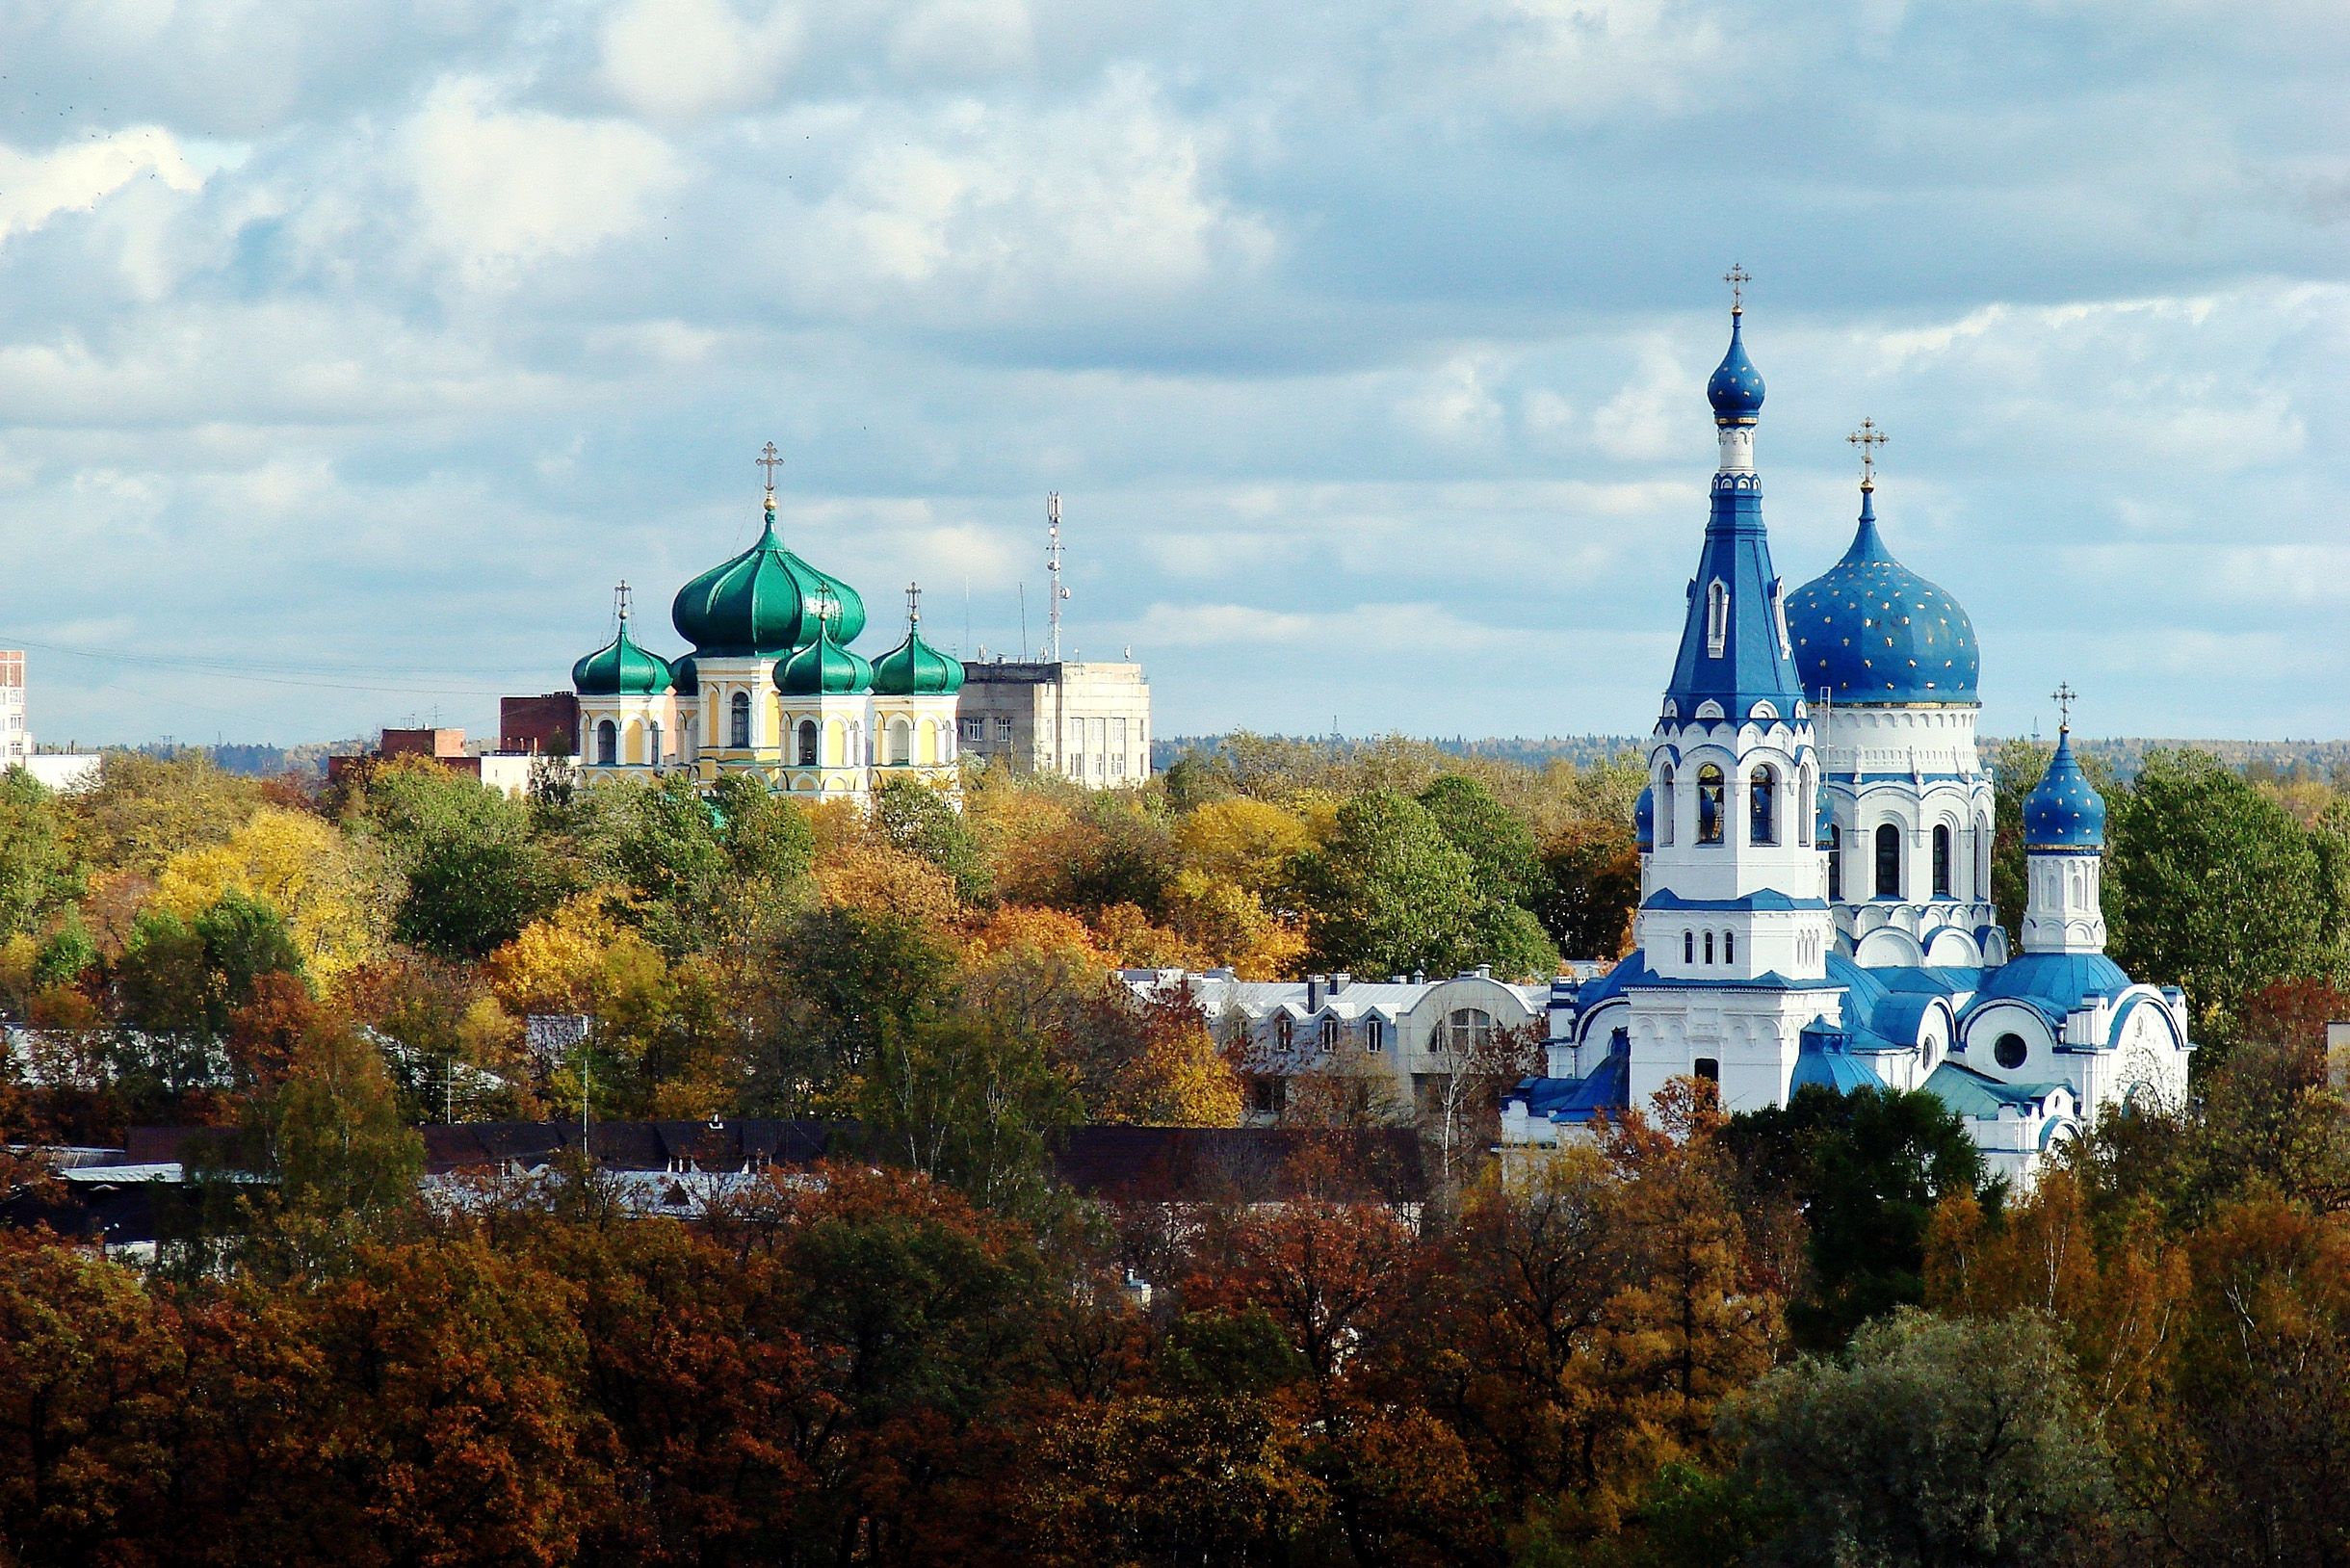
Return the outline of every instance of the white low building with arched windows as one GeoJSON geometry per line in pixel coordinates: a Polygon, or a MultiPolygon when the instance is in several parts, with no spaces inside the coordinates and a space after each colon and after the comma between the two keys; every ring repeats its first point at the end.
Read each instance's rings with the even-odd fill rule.
{"type": "Polygon", "coordinates": [[[1928,1089],[1963,1118],[1994,1171],[2028,1183],[2045,1154],[2097,1114],[2142,1100],[2182,1102],[2191,1049],[2183,996],[2134,982],[2105,955],[2099,892],[2104,804],[2080,772],[2066,734],[2023,813],[2029,875],[2020,954],[2011,954],[1991,894],[1994,784],[1975,750],[1979,654],[1971,622],[1954,598],[1895,562],[1880,536],[1867,478],[1854,543],[1827,573],[1789,594],[1771,566],[1752,442],[1764,393],[1734,315],[1732,347],[1709,384],[1722,453],[1677,660],[1649,749],[1650,782],[1635,810],[1643,881],[1634,950],[1603,978],[1553,986],[1546,1070],[1506,1096],[1504,1142],[1550,1144],[1606,1113],[1642,1106],[1677,1076],[1712,1080],[1730,1111],[1783,1106],[1803,1087],[1928,1089]]]}
{"type": "Polygon", "coordinates": [[[1490,1080],[1502,1054],[1518,1041],[1530,1051],[1547,1032],[1551,985],[1506,984],[1481,970],[1433,980],[1422,975],[1360,980],[1344,974],[1310,977],[1302,981],[1244,981],[1228,970],[1135,969],[1120,972],[1125,984],[1144,1000],[1187,990],[1244,1079],[1245,1119],[1254,1126],[1273,1122],[1292,1107],[1305,1083],[1349,1081],[1374,1110],[1395,1112],[1424,1108],[1444,1091],[1456,1072],[1490,1080]]]}

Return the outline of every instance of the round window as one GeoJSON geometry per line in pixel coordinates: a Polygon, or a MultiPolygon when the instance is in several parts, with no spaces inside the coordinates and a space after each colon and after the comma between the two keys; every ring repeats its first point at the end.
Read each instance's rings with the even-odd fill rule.
{"type": "Polygon", "coordinates": [[[2010,1070],[2021,1068],[2027,1058],[2028,1049],[2023,1037],[2012,1032],[2000,1034],[1995,1044],[1993,1057],[2000,1067],[2010,1070]]]}

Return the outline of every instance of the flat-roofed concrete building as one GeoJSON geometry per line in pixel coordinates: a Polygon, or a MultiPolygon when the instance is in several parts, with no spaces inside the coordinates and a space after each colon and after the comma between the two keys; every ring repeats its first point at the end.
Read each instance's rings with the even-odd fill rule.
{"type": "Polygon", "coordinates": [[[1096,789],[1138,784],[1150,778],[1150,690],[1141,665],[1124,662],[1012,662],[999,659],[989,662],[966,661],[958,709],[959,746],[966,755],[1005,758],[1022,771],[1058,771],[1096,789]]]}

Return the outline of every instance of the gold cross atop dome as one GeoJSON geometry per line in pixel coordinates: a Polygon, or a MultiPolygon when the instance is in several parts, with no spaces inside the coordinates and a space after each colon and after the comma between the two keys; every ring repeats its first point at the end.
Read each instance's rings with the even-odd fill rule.
{"type": "Polygon", "coordinates": [[[1861,451],[1864,465],[1863,490],[1873,491],[1873,449],[1885,443],[1889,438],[1869,418],[1864,417],[1860,430],[1847,436],[1847,440],[1861,451]]]}
{"type": "Polygon", "coordinates": [[[1723,280],[1733,287],[1733,315],[1742,314],[1742,285],[1753,278],[1744,271],[1741,264],[1734,262],[1733,268],[1723,275],[1723,280]]]}
{"type": "Polygon", "coordinates": [[[2058,703],[2060,711],[2060,729],[2069,729],[2069,712],[2072,701],[2076,700],[2078,693],[2066,683],[2060,682],[2059,687],[2051,694],[2052,699],[2058,703]]]}
{"type": "Polygon", "coordinates": [[[906,590],[906,599],[909,623],[919,624],[919,603],[921,591],[918,584],[910,582],[906,590]]]}
{"type": "Polygon", "coordinates": [[[774,486],[774,473],[783,463],[775,444],[770,440],[763,448],[760,456],[754,459],[755,464],[767,469],[766,488],[771,497],[774,486]]]}

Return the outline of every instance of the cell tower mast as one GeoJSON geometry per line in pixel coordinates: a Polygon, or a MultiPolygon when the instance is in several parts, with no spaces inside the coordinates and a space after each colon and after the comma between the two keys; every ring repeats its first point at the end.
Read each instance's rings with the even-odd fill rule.
{"type": "Polygon", "coordinates": [[[1069,597],[1069,590],[1060,584],[1063,548],[1060,536],[1060,499],[1058,492],[1050,492],[1047,497],[1049,598],[1047,644],[1043,652],[1044,662],[1057,663],[1061,659],[1060,636],[1061,603],[1069,597]]]}

